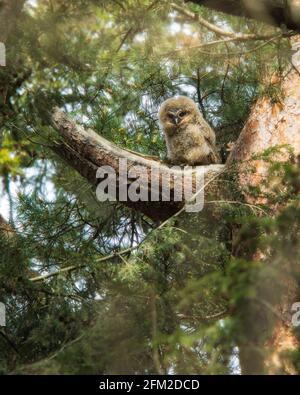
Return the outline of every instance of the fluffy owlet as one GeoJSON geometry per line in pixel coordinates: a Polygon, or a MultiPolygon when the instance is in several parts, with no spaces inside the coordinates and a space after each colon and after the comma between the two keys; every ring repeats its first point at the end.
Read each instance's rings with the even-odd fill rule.
{"type": "Polygon", "coordinates": [[[159,111],[159,120],[165,136],[168,154],[168,158],[171,163],[175,165],[204,165],[220,163],[220,158],[217,151],[215,143],[216,139],[214,131],[212,129],[204,119],[195,102],[187,97],[181,96],[176,96],[163,102],[159,111]]]}

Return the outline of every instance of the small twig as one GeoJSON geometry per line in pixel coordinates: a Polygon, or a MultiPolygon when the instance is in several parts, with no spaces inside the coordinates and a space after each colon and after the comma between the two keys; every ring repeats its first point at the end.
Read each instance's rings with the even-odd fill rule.
{"type": "MultiPolygon", "coordinates": [[[[71,265],[56,271],[52,273],[47,273],[47,274],[35,277],[29,279],[29,281],[34,282],[44,281],[45,280],[49,278],[57,276],[63,274],[69,273],[75,270],[78,270],[87,267],[87,264],[84,264],[80,265],[71,265]]],[[[131,248],[126,249],[120,252],[111,254],[107,256],[97,259],[98,263],[107,261],[116,257],[122,257],[120,256],[128,253],[138,248],[140,246],[138,245],[131,248]]]]}
{"type": "MultiPolygon", "coordinates": [[[[221,44],[225,44],[225,45],[230,42],[235,42],[240,41],[233,38],[227,38],[225,39],[217,40],[199,44],[197,45],[186,47],[181,48],[177,48],[165,54],[167,55],[171,55],[178,52],[182,51],[186,51],[194,49],[199,49],[205,47],[221,44]]],[[[239,56],[254,52],[262,48],[280,37],[281,36],[273,36],[273,37],[261,44],[257,46],[256,47],[243,52],[233,52],[224,54],[224,53],[220,54],[211,52],[203,52],[203,53],[214,56],[239,56]]]]}
{"type": "Polygon", "coordinates": [[[224,203],[231,204],[236,204],[246,206],[252,209],[256,209],[262,212],[266,215],[268,215],[268,214],[265,210],[260,207],[255,205],[249,204],[243,202],[235,201],[218,200],[216,201],[207,201],[206,204],[214,204],[218,203],[220,204],[224,203]]]}
{"type": "Polygon", "coordinates": [[[200,107],[204,118],[206,119],[206,113],[205,108],[203,102],[203,98],[201,92],[201,81],[200,70],[201,69],[197,68],[197,94],[200,107]]]}
{"type": "Polygon", "coordinates": [[[180,210],[170,217],[160,224],[155,230],[159,230],[161,229],[173,219],[178,217],[181,213],[185,211],[189,203],[190,203],[195,200],[198,195],[205,190],[206,187],[212,182],[225,172],[225,169],[221,170],[221,171],[211,178],[210,178],[208,182],[206,183],[188,200],[180,210]]]}
{"type": "Polygon", "coordinates": [[[152,333],[152,343],[154,343],[155,344],[152,344],[153,361],[156,368],[158,374],[163,375],[164,373],[161,365],[159,353],[158,346],[156,343],[157,335],[158,331],[157,326],[157,315],[156,300],[156,296],[154,292],[152,290],[150,299],[151,303],[151,313],[152,333]]]}
{"type": "MultiPolygon", "coordinates": [[[[225,96],[225,86],[226,80],[228,76],[230,68],[230,64],[228,60],[226,70],[223,80],[221,90],[220,96],[222,101],[225,103],[226,103],[225,96]]],[[[228,48],[227,46],[227,53],[229,53],[228,48]]]]}

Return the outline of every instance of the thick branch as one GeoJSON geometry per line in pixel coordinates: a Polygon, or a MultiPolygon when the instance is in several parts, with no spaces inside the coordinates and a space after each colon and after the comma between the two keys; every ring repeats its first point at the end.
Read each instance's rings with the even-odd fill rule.
{"type": "MultiPolygon", "coordinates": [[[[185,170],[181,168],[172,168],[158,161],[148,159],[141,154],[135,153],[119,148],[90,129],[86,130],[69,119],[67,115],[58,109],[55,109],[53,116],[54,126],[60,132],[62,140],[53,147],[54,151],[93,185],[97,186],[100,180],[96,178],[97,169],[102,166],[110,166],[114,171],[117,177],[117,187],[116,200],[120,201],[129,207],[142,212],[156,220],[160,220],[168,218],[182,208],[190,196],[185,196],[182,189],[183,197],[183,201],[176,201],[175,194],[175,183],[185,175],[185,181],[192,183],[193,187],[193,193],[196,193],[195,175],[203,171],[204,175],[205,183],[212,179],[223,170],[224,166],[220,165],[200,166],[196,168],[185,170]],[[120,194],[120,187],[126,185],[126,188],[130,188],[137,179],[141,190],[145,187],[148,194],[148,201],[122,201],[120,194]],[[144,170],[134,177],[129,175],[134,165],[136,170],[139,165],[144,170]],[[154,185],[159,185],[158,194],[153,196],[154,185]],[[164,188],[166,181],[170,190],[170,197],[164,188]],[[124,164],[120,165],[120,160],[126,160],[127,166],[126,170],[124,164]]],[[[215,183],[210,184],[209,191],[216,187],[215,183]]]]}

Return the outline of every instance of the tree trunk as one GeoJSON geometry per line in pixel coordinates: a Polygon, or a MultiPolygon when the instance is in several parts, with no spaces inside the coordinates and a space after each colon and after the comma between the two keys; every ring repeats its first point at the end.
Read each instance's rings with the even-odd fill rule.
{"type": "MultiPolygon", "coordinates": [[[[266,97],[259,99],[252,109],[251,114],[228,160],[229,164],[235,161],[239,162],[239,183],[242,189],[250,186],[257,187],[261,185],[267,174],[269,165],[265,160],[250,160],[253,156],[265,150],[275,146],[289,145],[293,150],[296,157],[300,154],[300,45],[300,39],[298,35],[293,40],[292,44],[297,51],[292,60],[293,65],[282,80],[275,75],[271,76],[269,83],[276,85],[281,89],[281,99],[274,102],[272,98],[266,97]],[[248,171],[250,167],[255,171],[248,171]]],[[[291,310],[293,303],[300,300],[299,287],[295,278],[291,273],[291,263],[287,261],[280,271],[278,281],[281,285],[281,291],[273,288],[276,284],[259,284],[260,292],[259,297],[263,298],[265,294],[280,293],[279,302],[257,309],[251,300],[245,307],[244,327],[246,334],[240,346],[240,356],[243,374],[257,374],[261,373],[274,374],[282,373],[289,374],[297,374],[284,354],[289,351],[299,350],[299,341],[293,332],[291,310]],[[274,319],[270,320],[268,312],[271,308],[274,319]]],[[[264,197],[254,197],[249,194],[245,193],[245,200],[251,204],[268,204],[268,199],[264,197]]],[[[252,259],[263,264],[266,257],[257,250],[252,259]]],[[[281,161],[289,160],[289,155],[286,150],[276,156],[276,160],[281,161]]],[[[276,206],[272,206],[274,214],[281,209],[276,206]]]]}

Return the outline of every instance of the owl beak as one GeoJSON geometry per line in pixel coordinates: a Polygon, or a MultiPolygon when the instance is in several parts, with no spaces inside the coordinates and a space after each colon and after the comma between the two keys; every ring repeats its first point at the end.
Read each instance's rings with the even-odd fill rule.
{"type": "Polygon", "coordinates": [[[174,119],[175,124],[178,125],[179,121],[180,123],[180,119],[176,114],[173,119],[174,119]]]}
{"type": "Polygon", "coordinates": [[[171,113],[170,111],[169,116],[171,117],[172,121],[175,125],[178,125],[180,121],[180,118],[177,113],[171,113]]]}
{"type": "Polygon", "coordinates": [[[178,124],[180,120],[180,119],[177,114],[173,114],[175,113],[171,114],[172,120],[175,125],[179,125],[178,124]]]}

